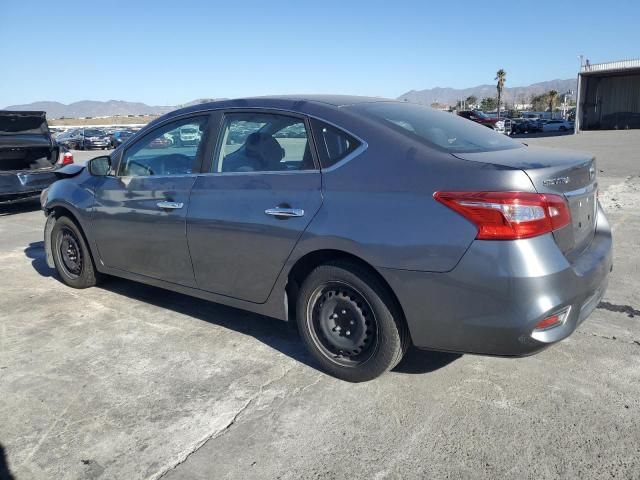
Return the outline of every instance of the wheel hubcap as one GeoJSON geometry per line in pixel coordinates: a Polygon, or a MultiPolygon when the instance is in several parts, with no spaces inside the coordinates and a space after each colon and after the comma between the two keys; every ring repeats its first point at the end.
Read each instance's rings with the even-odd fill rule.
{"type": "Polygon", "coordinates": [[[67,228],[63,228],[60,233],[59,250],[60,256],[65,273],[72,277],[76,277],[80,275],[82,271],[83,261],[82,251],[77,238],[74,232],[67,228]]]}
{"type": "Polygon", "coordinates": [[[369,359],[373,353],[377,339],[377,326],[375,318],[368,303],[362,295],[352,287],[341,284],[331,284],[318,289],[313,297],[311,313],[311,329],[315,342],[324,356],[339,364],[353,366],[363,363],[369,359]]]}

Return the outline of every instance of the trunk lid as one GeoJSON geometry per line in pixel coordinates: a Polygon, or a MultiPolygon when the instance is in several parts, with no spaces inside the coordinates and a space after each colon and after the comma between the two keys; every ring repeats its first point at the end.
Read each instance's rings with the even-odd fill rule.
{"type": "Polygon", "coordinates": [[[0,173],[52,169],[58,159],[58,148],[52,140],[50,134],[46,120],[45,112],[0,111],[0,173]]]}
{"type": "Polygon", "coordinates": [[[591,154],[579,152],[538,147],[524,147],[515,149],[476,153],[456,153],[455,156],[464,160],[495,164],[523,170],[530,178],[536,190],[540,193],[550,193],[564,195],[569,205],[571,213],[571,224],[554,232],[555,241],[570,260],[579,255],[591,243],[595,230],[597,195],[597,178],[594,158],[591,154]]]}

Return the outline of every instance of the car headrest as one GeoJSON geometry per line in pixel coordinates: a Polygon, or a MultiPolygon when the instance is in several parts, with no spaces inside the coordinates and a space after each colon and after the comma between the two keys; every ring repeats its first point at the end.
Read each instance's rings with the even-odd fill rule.
{"type": "Polygon", "coordinates": [[[284,151],[278,142],[271,135],[254,132],[247,137],[246,144],[246,152],[251,156],[259,158],[262,163],[265,170],[278,170],[280,161],[284,158],[284,151]]]}

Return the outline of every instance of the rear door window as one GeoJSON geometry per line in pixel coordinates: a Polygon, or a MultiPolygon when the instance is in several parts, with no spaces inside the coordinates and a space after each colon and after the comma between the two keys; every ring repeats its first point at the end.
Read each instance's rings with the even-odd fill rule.
{"type": "Polygon", "coordinates": [[[316,168],[311,151],[307,127],[303,118],[286,115],[257,112],[242,112],[225,114],[221,138],[212,171],[219,173],[236,172],[270,172],[312,170],[316,168]]]}

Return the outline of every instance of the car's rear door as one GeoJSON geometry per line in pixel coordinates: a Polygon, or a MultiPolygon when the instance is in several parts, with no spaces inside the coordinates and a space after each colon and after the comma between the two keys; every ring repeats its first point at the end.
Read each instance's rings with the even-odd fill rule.
{"type": "Polygon", "coordinates": [[[96,189],[92,225],[101,260],[107,267],[187,286],[195,286],[195,281],[186,239],[186,220],[190,191],[196,179],[204,153],[207,148],[206,135],[208,116],[201,114],[167,122],[157,127],[126,148],[117,163],[115,175],[102,178],[96,189]],[[178,140],[180,127],[195,126],[203,132],[202,138],[193,144],[182,146],[178,140]]]}
{"type": "Polygon", "coordinates": [[[321,176],[307,119],[297,114],[260,110],[236,111],[220,112],[220,126],[217,145],[209,164],[209,173],[199,175],[192,189],[187,224],[187,233],[193,266],[198,287],[204,290],[257,303],[265,302],[283,266],[301,235],[322,204],[321,176]]]}

